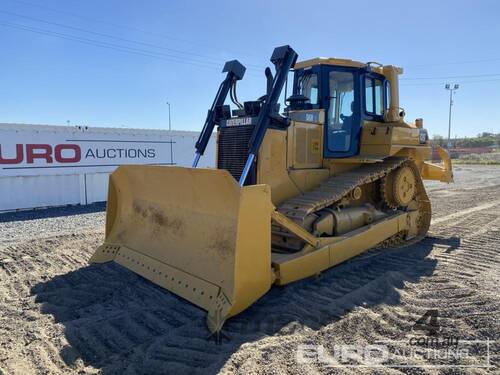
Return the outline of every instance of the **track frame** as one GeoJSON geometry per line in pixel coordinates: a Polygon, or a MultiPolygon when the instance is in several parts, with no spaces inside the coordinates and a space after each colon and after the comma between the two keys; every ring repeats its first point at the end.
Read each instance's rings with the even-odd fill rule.
{"type": "MultiPolygon", "coordinates": [[[[393,215],[366,226],[359,228],[341,236],[318,238],[315,245],[308,243],[301,251],[294,253],[272,253],[272,266],[276,276],[275,284],[284,285],[308,277],[316,275],[329,268],[341,263],[370,249],[388,238],[404,231],[410,231],[414,226],[419,214],[418,211],[396,211],[393,215]]],[[[292,232],[296,229],[294,221],[284,218],[292,224],[286,228],[292,232]]],[[[280,225],[287,225],[282,219],[280,225]]]]}

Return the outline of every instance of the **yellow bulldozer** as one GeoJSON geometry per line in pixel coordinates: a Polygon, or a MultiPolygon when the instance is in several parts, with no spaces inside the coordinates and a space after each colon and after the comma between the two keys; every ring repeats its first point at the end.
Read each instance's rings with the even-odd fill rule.
{"type": "Polygon", "coordinates": [[[192,167],[126,165],[120,167],[110,176],[104,244],[97,249],[90,262],[99,263],[113,261],[206,310],[208,329],[213,332],[219,331],[226,319],[243,311],[267,292],[273,284],[282,285],[318,274],[375,246],[402,246],[424,238],[430,224],[431,206],[421,179],[451,182],[453,178],[450,158],[444,149],[437,149],[442,161],[438,164],[427,162],[431,147],[421,119],[412,124],[404,121],[404,111],[400,108],[398,77],[403,70],[395,66],[333,58],[317,58],[297,63],[297,54],[289,45],[275,48],[271,60],[276,74],[266,68],[266,93],[257,100],[240,103],[236,95],[236,83],[243,78],[246,68],[236,60],[226,62],[223,71],[226,75],[217,92],[198,140],[192,167]],[[216,168],[195,168],[216,128],[217,136],[216,168]],[[283,89],[293,74],[293,89],[280,113],[279,102],[283,89]],[[226,104],[228,93],[234,108],[226,104]]]}

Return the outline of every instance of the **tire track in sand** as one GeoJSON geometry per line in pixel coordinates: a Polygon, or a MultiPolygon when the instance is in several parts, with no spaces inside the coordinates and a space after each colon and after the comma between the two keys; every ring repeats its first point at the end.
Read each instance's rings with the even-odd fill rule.
{"type": "MultiPolygon", "coordinates": [[[[439,309],[444,331],[467,337],[482,339],[500,337],[496,318],[500,310],[497,288],[500,238],[497,229],[499,212],[497,203],[492,206],[491,196],[498,193],[498,186],[470,191],[456,190],[434,222],[429,235],[420,243],[401,249],[375,249],[324,273],[320,278],[300,281],[285,287],[275,287],[251,308],[227,322],[224,332],[232,339],[219,345],[206,340],[205,315],[201,310],[115,264],[86,266],[90,254],[103,238],[101,227],[79,234],[71,233],[16,243],[0,249],[0,259],[10,260],[0,264],[0,276],[3,286],[0,291],[0,367],[11,373],[72,373],[99,370],[104,374],[145,373],[217,373],[302,373],[307,370],[323,373],[336,373],[320,366],[302,367],[294,361],[297,344],[323,344],[327,349],[337,344],[404,338],[416,319],[428,309],[439,309]],[[452,209],[460,209],[460,215],[453,215],[452,209]],[[475,194],[472,202],[463,198],[475,194]]],[[[395,373],[394,369],[380,369],[380,373],[395,373]]],[[[355,368],[341,373],[360,373],[355,368]]],[[[491,359],[498,366],[498,357],[491,359]]]]}

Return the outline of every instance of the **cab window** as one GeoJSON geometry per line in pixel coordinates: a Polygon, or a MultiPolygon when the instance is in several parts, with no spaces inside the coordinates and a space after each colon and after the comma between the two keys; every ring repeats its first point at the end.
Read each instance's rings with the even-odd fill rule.
{"type": "Polygon", "coordinates": [[[377,115],[382,115],[383,108],[383,104],[382,99],[383,101],[382,91],[383,87],[382,86],[382,81],[380,80],[374,80],[375,84],[374,89],[374,93],[375,113],[377,115]]]}
{"type": "Polygon", "coordinates": [[[365,78],[365,111],[368,113],[374,113],[373,92],[373,79],[369,78],[365,78]]]}
{"type": "Polygon", "coordinates": [[[390,83],[387,79],[385,85],[385,107],[387,111],[390,107],[390,94],[391,90],[390,83]]]}
{"type": "Polygon", "coordinates": [[[303,95],[309,99],[309,103],[314,106],[318,104],[319,100],[318,79],[317,74],[310,71],[305,71],[298,77],[297,84],[297,94],[303,95]]]}
{"type": "Polygon", "coordinates": [[[382,116],[384,107],[383,102],[383,82],[382,80],[370,77],[365,77],[365,112],[370,115],[382,116]]]}

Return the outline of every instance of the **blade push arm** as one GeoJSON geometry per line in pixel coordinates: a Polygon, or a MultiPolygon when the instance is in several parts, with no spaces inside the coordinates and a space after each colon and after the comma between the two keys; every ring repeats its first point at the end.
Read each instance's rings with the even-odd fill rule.
{"type": "Polygon", "coordinates": [[[195,145],[196,152],[192,167],[196,167],[200,158],[204,153],[211,136],[214,128],[218,121],[216,109],[224,104],[226,98],[229,91],[234,83],[235,82],[242,79],[245,73],[246,68],[237,60],[233,60],[225,63],[222,73],[227,72],[226,77],[219,87],[218,91],[211,107],[208,111],[204,126],[195,145]]]}

